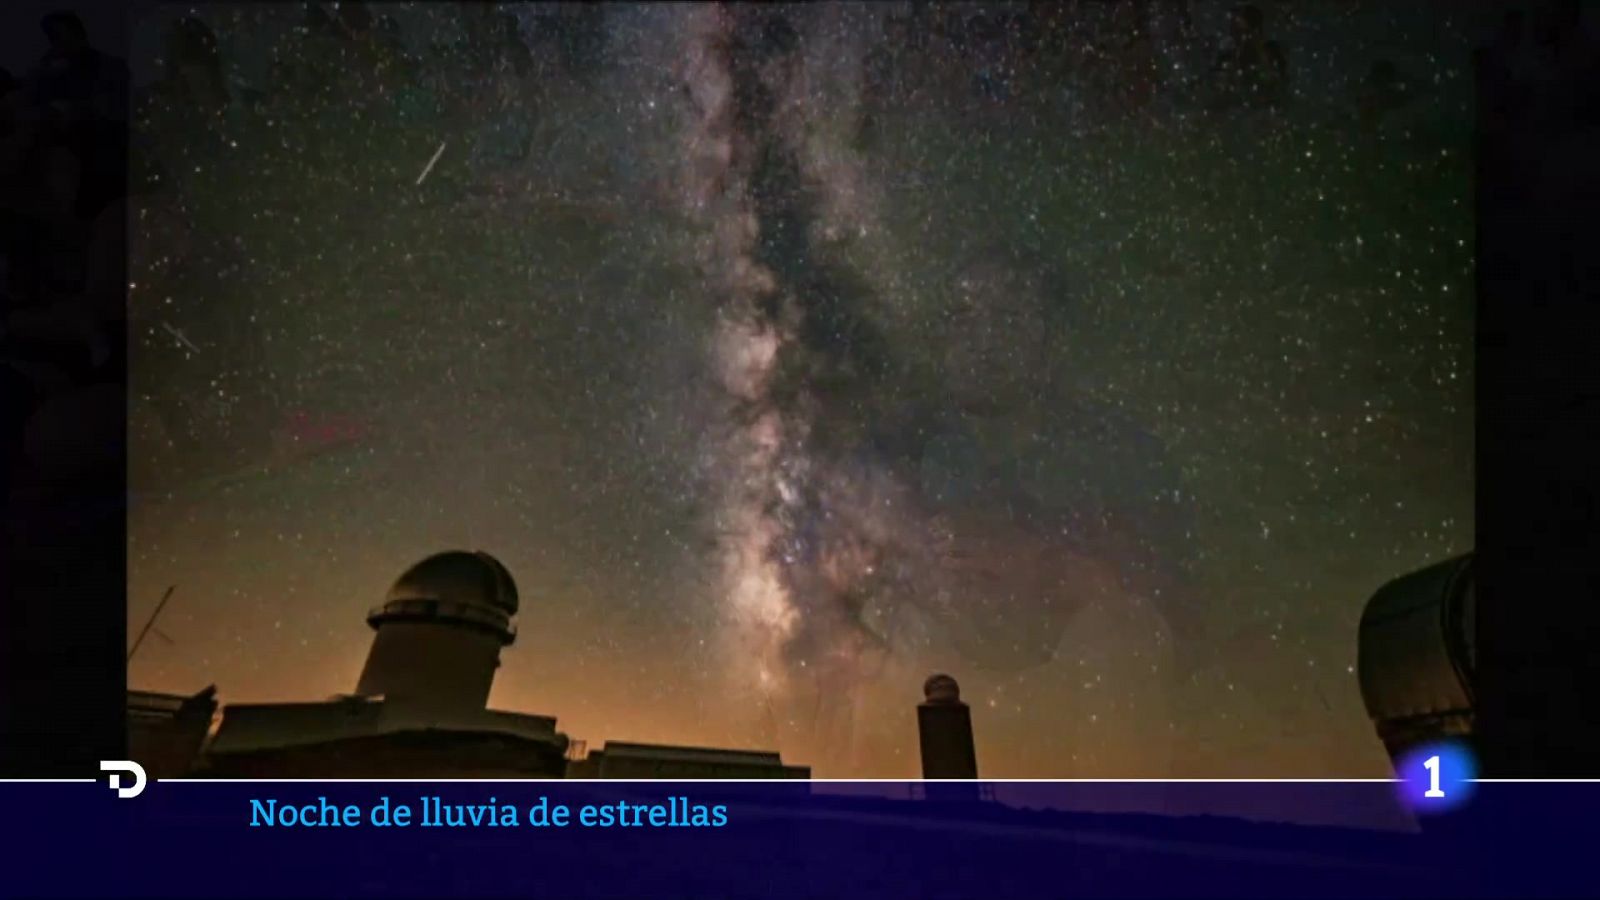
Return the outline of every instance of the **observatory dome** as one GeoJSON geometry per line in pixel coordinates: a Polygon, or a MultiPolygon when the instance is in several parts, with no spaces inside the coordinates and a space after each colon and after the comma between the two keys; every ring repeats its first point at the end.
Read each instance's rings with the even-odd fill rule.
{"type": "Polygon", "coordinates": [[[519,600],[514,580],[505,566],[492,556],[480,551],[448,551],[433,555],[415,564],[402,575],[388,592],[386,605],[402,602],[430,601],[443,605],[460,605],[484,607],[496,610],[509,617],[517,613],[519,600]]]}
{"type": "Polygon", "coordinates": [[[954,678],[946,674],[934,674],[927,679],[924,685],[925,701],[931,703],[960,703],[959,685],[954,678]]]}

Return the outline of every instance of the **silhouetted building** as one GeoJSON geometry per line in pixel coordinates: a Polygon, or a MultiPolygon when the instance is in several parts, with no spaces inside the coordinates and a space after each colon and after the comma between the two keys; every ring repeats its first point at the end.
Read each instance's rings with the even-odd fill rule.
{"type": "Polygon", "coordinates": [[[567,768],[567,777],[593,779],[809,779],[810,767],[785,765],[777,752],[748,751],[616,742],[611,740],[601,749],[590,752],[586,757],[572,761],[567,768]]]}
{"type": "Polygon", "coordinates": [[[150,778],[180,777],[191,769],[201,752],[217,709],[214,686],[191,696],[142,691],[129,691],[127,700],[128,754],[143,765],[150,778]]]}
{"type": "Polygon", "coordinates": [[[1475,730],[1475,595],[1471,554],[1398,578],[1379,589],[1363,611],[1358,642],[1358,676],[1365,705],[1391,758],[1396,760],[1408,750],[1432,741],[1453,738],[1472,740],[1475,730]]]}
{"type": "Polygon", "coordinates": [[[500,648],[512,644],[516,636],[512,620],[518,608],[518,596],[510,574],[498,561],[484,553],[448,552],[428,557],[403,574],[390,590],[385,603],[369,612],[367,622],[377,632],[355,692],[360,696],[385,698],[389,706],[431,716],[485,708],[498,664],[500,648]]]}
{"type": "Polygon", "coordinates": [[[486,707],[502,647],[514,642],[519,599],[512,576],[498,560],[482,552],[454,551],[433,555],[406,570],[367,618],[376,633],[355,693],[320,702],[235,704],[225,707],[214,735],[198,754],[215,708],[210,689],[193,699],[129,692],[130,741],[135,761],[146,762],[140,748],[161,756],[162,771],[170,775],[190,771],[205,777],[297,778],[401,777],[416,778],[508,777],[681,778],[809,778],[809,768],[786,766],[774,752],[614,743],[568,765],[570,742],[553,717],[492,710],[486,707]],[[201,715],[200,698],[211,704],[201,715]]]}
{"type": "MultiPolygon", "coordinates": [[[[978,778],[970,709],[961,699],[957,682],[950,675],[936,674],[927,679],[924,686],[925,701],[918,706],[918,726],[923,779],[961,779],[972,780],[978,778]]],[[[925,795],[930,799],[963,800],[978,798],[979,794],[975,784],[928,784],[925,795]]]]}
{"type": "Polygon", "coordinates": [[[330,703],[231,705],[225,711],[222,727],[207,750],[204,774],[215,777],[278,778],[561,778],[565,770],[566,736],[556,731],[553,717],[487,712],[478,724],[425,725],[401,717],[397,722],[385,701],[348,698],[330,703]]]}

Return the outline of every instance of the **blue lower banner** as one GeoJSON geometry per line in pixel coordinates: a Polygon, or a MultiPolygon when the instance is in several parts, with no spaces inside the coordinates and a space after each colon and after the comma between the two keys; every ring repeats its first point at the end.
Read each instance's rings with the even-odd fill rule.
{"type": "Polygon", "coordinates": [[[771,782],[477,781],[148,781],[116,773],[96,783],[0,783],[7,835],[0,894],[158,896],[719,896],[1287,896],[1592,896],[1600,885],[1590,870],[1597,832],[1588,819],[1600,785],[1565,783],[1474,783],[1471,800],[1441,813],[1413,815],[1394,783],[771,782]]]}

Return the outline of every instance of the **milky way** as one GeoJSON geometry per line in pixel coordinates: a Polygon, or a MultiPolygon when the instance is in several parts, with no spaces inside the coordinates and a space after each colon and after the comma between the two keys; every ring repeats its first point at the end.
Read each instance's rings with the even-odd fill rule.
{"type": "Polygon", "coordinates": [[[705,262],[711,290],[722,302],[713,350],[734,423],[724,439],[726,485],[713,517],[724,560],[733,672],[749,671],[765,705],[788,706],[796,679],[814,680],[819,697],[812,750],[825,752],[828,740],[848,739],[848,720],[836,721],[883,648],[883,638],[862,625],[867,592],[888,586],[867,584],[878,568],[901,562],[883,559],[893,534],[867,526],[889,500],[846,482],[839,448],[829,446],[829,430],[840,430],[882,361],[872,357],[877,336],[819,258],[818,237],[835,223],[824,221],[811,194],[841,192],[835,172],[808,163],[805,144],[817,81],[790,18],[758,9],[696,9],[690,20],[685,79],[697,113],[688,134],[687,194],[694,212],[708,220],[705,262]]]}
{"type": "MultiPolygon", "coordinates": [[[[969,621],[1004,617],[1005,604],[1056,607],[1061,622],[1087,601],[1084,566],[1136,568],[1140,563],[1104,544],[1112,526],[1081,502],[1050,506],[970,455],[971,438],[948,427],[959,417],[985,419],[995,411],[963,407],[960,385],[938,382],[907,416],[903,365],[875,316],[883,310],[869,275],[847,264],[841,245],[879,228],[873,200],[880,193],[848,136],[859,126],[863,46],[825,37],[840,32],[840,9],[783,14],[756,8],[705,7],[685,15],[683,79],[693,104],[684,142],[683,201],[706,228],[700,252],[709,294],[720,303],[712,357],[729,400],[730,426],[713,449],[722,486],[712,519],[724,562],[729,673],[755,688],[760,705],[799,733],[805,750],[826,762],[849,759],[858,697],[909,639],[896,612],[908,606],[929,614],[933,623],[985,643],[969,621]],[[961,481],[989,480],[975,490],[961,481]]],[[[968,407],[1009,403],[1007,380],[1050,388],[1044,355],[1027,344],[1049,340],[1038,310],[1047,301],[1003,250],[956,276],[959,306],[948,315],[963,333],[948,363],[947,377],[978,389],[968,407]]],[[[1049,659],[1056,626],[1046,617],[1039,646],[1001,645],[1000,652],[1021,667],[1049,659]]],[[[1182,562],[1182,539],[1153,545],[1182,562]]],[[[1165,601],[1184,603],[1182,584],[1168,583],[1165,601]]]]}

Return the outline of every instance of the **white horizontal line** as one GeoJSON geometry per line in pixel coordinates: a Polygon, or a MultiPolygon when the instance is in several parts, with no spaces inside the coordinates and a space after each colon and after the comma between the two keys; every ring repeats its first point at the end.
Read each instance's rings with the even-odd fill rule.
{"type": "Polygon", "coordinates": [[[1468,780],[1478,783],[1524,784],[1546,783],[1573,784],[1600,783],[1600,778],[1525,778],[1521,779],[1499,778],[1477,778],[1468,780]]]}
{"type": "MultiPolygon", "coordinates": [[[[162,778],[152,780],[167,783],[527,783],[639,784],[663,783],[738,783],[827,785],[832,784],[882,784],[905,785],[930,784],[1366,784],[1399,783],[1400,779],[1362,778],[1338,779],[1203,778],[1183,779],[980,779],[975,781],[940,779],[593,779],[535,778],[420,779],[416,778],[320,779],[298,778],[270,779],[202,778],[162,778]]],[[[1600,784],[1600,778],[1476,778],[1467,780],[1474,783],[1513,784],[1600,784]]],[[[0,784],[37,783],[99,783],[95,778],[0,778],[0,784]]]]}
{"type": "Polygon", "coordinates": [[[333,779],[292,778],[276,779],[198,778],[162,778],[157,780],[163,783],[499,783],[576,783],[599,784],[704,783],[751,783],[796,785],[861,784],[915,785],[926,784],[1212,784],[1235,783],[1333,784],[1346,783],[1396,783],[1398,779],[1149,779],[815,779],[752,779],[708,778],[602,779],[539,778],[472,778],[450,779],[396,778],[355,778],[333,779]]]}

